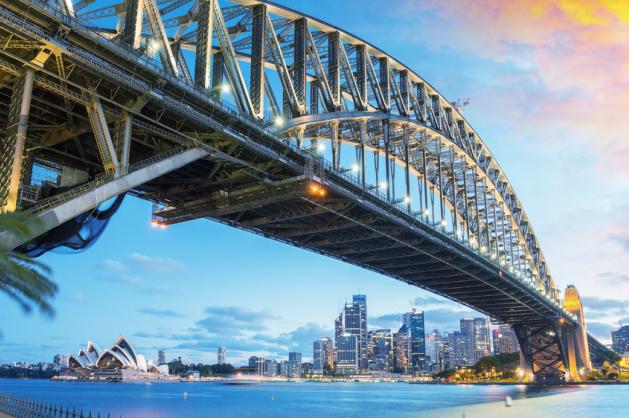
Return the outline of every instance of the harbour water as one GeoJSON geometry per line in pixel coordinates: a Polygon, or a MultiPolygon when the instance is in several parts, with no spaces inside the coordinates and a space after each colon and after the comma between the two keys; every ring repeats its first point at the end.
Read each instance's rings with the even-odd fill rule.
{"type": "Polygon", "coordinates": [[[600,385],[557,387],[538,387],[519,385],[449,385],[392,383],[259,383],[234,385],[221,383],[75,383],[32,380],[0,379],[0,392],[34,400],[73,406],[84,411],[100,412],[101,416],[147,418],[178,417],[355,417],[462,417],[493,417],[497,416],[578,418],[583,417],[629,417],[629,385],[600,385]],[[513,406],[507,409],[503,403],[506,396],[513,397],[513,406]]]}

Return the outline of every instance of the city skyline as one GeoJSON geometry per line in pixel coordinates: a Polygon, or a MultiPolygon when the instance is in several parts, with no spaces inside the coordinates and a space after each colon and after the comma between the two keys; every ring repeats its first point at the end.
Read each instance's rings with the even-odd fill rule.
{"type": "MultiPolygon", "coordinates": [[[[229,336],[245,358],[249,349],[261,345],[269,350],[286,352],[311,343],[309,337],[331,327],[325,321],[313,322],[308,318],[322,317],[344,303],[340,297],[325,300],[332,285],[342,294],[363,293],[383,296],[370,307],[370,322],[392,323],[394,317],[413,306],[416,298],[431,303],[441,315],[437,324],[452,324],[454,316],[469,310],[432,294],[363,270],[203,220],[162,230],[149,227],[150,205],[128,197],[101,240],[85,253],[73,256],[49,254],[41,259],[52,266],[61,289],[55,304],[57,315],[52,321],[37,314],[25,317],[17,306],[3,298],[0,302],[6,308],[0,316],[1,344],[0,359],[19,356],[32,360],[55,353],[60,346],[73,350],[96,329],[98,340],[107,341],[122,333],[133,337],[143,351],[159,347],[181,350],[193,357],[214,356],[221,332],[229,336]],[[296,295],[291,286],[296,276],[306,284],[318,283],[320,288],[296,295]],[[120,301],[111,319],[96,317],[109,307],[112,300],[120,301]],[[254,325],[242,332],[233,327],[255,317],[254,325]],[[244,249],[251,255],[245,263],[233,254],[244,249]]],[[[573,66],[564,64],[572,57],[554,40],[551,44],[562,51],[560,64],[548,64],[543,30],[509,32],[510,6],[497,6],[499,41],[491,44],[492,51],[500,50],[499,58],[492,59],[469,44],[459,45],[439,27],[418,34],[409,33],[400,40],[391,39],[379,26],[359,22],[384,22],[410,28],[409,15],[420,21],[424,14],[451,23],[471,24],[455,13],[451,2],[419,6],[406,2],[407,16],[370,6],[359,9],[363,16],[348,24],[351,31],[380,45],[419,71],[449,98],[472,97],[465,114],[486,140],[508,172],[536,227],[560,289],[573,282],[583,293],[589,331],[606,342],[610,342],[609,332],[622,318],[622,296],[628,294],[626,209],[628,202],[623,167],[627,155],[623,139],[596,144],[589,125],[583,134],[570,126],[580,116],[583,92],[570,72],[558,86],[558,65],[587,73],[595,59],[594,47],[612,48],[593,24],[587,25],[571,12],[541,7],[536,19],[558,21],[572,36],[600,35],[584,45],[587,54],[573,66]],[[527,130],[504,135],[504,126],[526,126],[532,106],[537,99],[545,110],[568,103],[574,110],[554,116],[551,132],[544,138],[557,152],[578,162],[578,170],[539,152],[544,144],[527,130]],[[527,68],[517,59],[515,45],[526,46],[532,62],[527,68]],[[573,149],[563,141],[567,136],[591,153],[573,149]],[[515,101],[510,94],[512,84],[520,85],[515,101]],[[536,172],[532,172],[525,161],[536,161],[536,172]],[[438,39],[441,44],[428,48],[429,44],[438,39]],[[502,112],[494,101],[506,105],[502,112]],[[573,232],[574,223],[584,227],[573,232]]],[[[296,0],[289,6],[314,14],[335,24],[347,6],[327,7],[296,0]]],[[[601,126],[618,128],[609,137],[626,131],[622,122],[595,119],[601,126]]],[[[598,80],[597,87],[610,92],[619,80],[610,76],[611,81],[598,80]]],[[[610,21],[613,12],[589,12],[584,15],[610,21]]],[[[624,99],[612,94],[615,106],[621,108],[624,99]]],[[[480,27],[473,28],[479,38],[488,33],[480,27]]]]}

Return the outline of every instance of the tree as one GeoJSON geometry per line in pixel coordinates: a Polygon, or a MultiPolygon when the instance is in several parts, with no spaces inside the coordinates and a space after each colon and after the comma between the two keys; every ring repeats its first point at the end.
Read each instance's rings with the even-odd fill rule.
{"type": "MultiPolygon", "coordinates": [[[[26,255],[0,247],[0,291],[5,293],[19,304],[25,312],[30,313],[35,305],[46,315],[53,315],[54,311],[49,301],[57,293],[57,285],[50,280],[51,269],[45,264],[26,255]]],[[[12,213],[0,213],[0,231],[6,231],[11,234],[20,237],[26,237],[38,220],[27,214],[14,212],[12,213]]]]}

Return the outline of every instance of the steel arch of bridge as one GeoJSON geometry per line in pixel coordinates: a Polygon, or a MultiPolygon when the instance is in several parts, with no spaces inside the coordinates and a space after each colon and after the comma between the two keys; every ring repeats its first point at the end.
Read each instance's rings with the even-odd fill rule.
{"type": "Polygon", "coordinates": [[[123,30],[102,27],[102,33],[131,39],[134,47],[155,55],[151,48],[155,44],[159,61],[166,71],[188,83],[195,83],[220,98],[224,82],[229,85],[231,99],[241,112],[269,122],[280,115],[287,119],[285,135],[298,143],[326,139],[331,143],[333,167],[339,168],[341,143],[351,143],[358,147],[357,162],[365,173],[365,148],[375,150],[384,157],[387,197],[392,198],[395,169],[385,162],[391,161],[406,171],[404,197],[411,196],[408,172],[421,179],[418,214],[440,224],[447,222],[446,206],[452,218],[448,227],[481,253],[508,267],[528,281],[534,281],[540,290],[558,301],[558,294],[540,245],[527,216],[510,182],[486,145],[453,104],[416,73],[383,51],[337,27],[270,2],[243,0],[221,7],[216,0],[186,1],[164,1],[159,13],[150,13],[160,2],[145,0],[146,18],[140,27],[142,8],[137,0],[126,3],[97,7],[78,15],[97,24],[110,17],[124,18],[123,30]],[[188,68],[184,51],[194,52],[194,75],[188,68]],[[428,200],[438,202],[438,220],[434,210],[428,209],[428,200]],[[177,28],[172,36],[164,35],[167,27],[177,28]],[[152,39],[144,35],[147,27],[152,33],[152,39]],[[135,20],[130,18],[129,10],[137,14],[135,20]]]}
{"type": "MultiPolygon", "coordinates": [[[[528,281],[536,283],[539,290],[558,301],[558,293],[537,239],[527,216],[505,174],[487,147],[457,109],[416,73],[371,44],[320,20],[265,1],[237,0],[221,7],[217,0],[127,0],[123,2],[55,0],[52,4],[74,19],[85,21],[102,36],[129,44],[133,49],[150,58],[157,67],[171,76],[227,102],[232,102],[242,114],[267,122],[280,116],[286,119],[285,137],[301,146],[309,141],[311,146],[324,138],[331,144],[333,168],[340,168],[341,143],[351,143],[356,149],[363,185],[366,189],[366,150],[375,151],[374,163],[384,166],[387,198],[394,200],[396,166],[401,167],[406,178],[403,196],[408,200],[411,194],[410,176],[418,177],[419,208],[408,208],[446,230],[447,216],[451,216],[449,231],[475,248],[481,256],[486,256],[528,281]]],[[[97,138],[101,157],[106,171],[115,171],[119,162],[107,130],[99,128],[104,120],[98,96],[91,99],[90,122],[97,138]]],[[[7,39],[4,48],[38,48],[37,42],[7,39]]],[[[55,52],[43,47],[41,55],[44,61],[55,52]]],[[[66,97],[66,102],[82,98],[66,97]]]]}
{"type": "Polygon", "coordinates": [[[228,85],[231,99],[241,112],[268,121],[280,116],[287,119],[286,137],[301,144],[324,139],[331,143],[333,166],[339,168],[341,143],[350,143],[358,147],[357,162],[365,173],[365,148],[374,150],[384,157],[387,196],[392,199],[395,169],[385,162],[390,161],[406,170],[404,197],[410,197],[409,172],[421,180],[418,216],[427,216],[433,223],[446,224],[446,207],[451,217],[450,232],[457,234],[484,255],[509,268],[558,301],[558,294],[540,245],[527,216],[510,182],[484,142],[463,117],[458,109],[415,72],[378,48],[339,28],[284,7],[266,1],[238,0],[221,8],[216,0],[180,1],[132,0],[103,6],[103,2],[81,1],[74,7],[66,0],[62,4],[68,13],[90,21],[109,37],[123,39],[157,59],[165,71],[185,82],[202,87],[216,97],[224,95],[224,82],[228,85]],[[428,201],[438,201],[438,217],[429,207],[428,201]],[[102,24],[113,17],[119,22],[117,26],[102,24]],[[188,62],[195,62],[194,73],[189,70],[188,62]],[[185,51],[194,53],[194,59],[185,56],[185,51]]]}

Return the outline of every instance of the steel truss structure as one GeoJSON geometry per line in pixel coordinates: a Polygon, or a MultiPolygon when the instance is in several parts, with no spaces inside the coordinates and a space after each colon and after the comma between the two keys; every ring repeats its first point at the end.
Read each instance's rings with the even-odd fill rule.
{"type": "MultiPolygon", "coordinates": [[[[560,307],[558,291],[528,217],[498,162],[458,109],[415,72],[373,45],[322,21],[267,1],[169,0],[52,0],[0,0],[0,106],[4,106],[0,208],[32,212],[44,221],[33,236],[39,236],[120,193],[129,192],[154,203],[153,219],[160,224],[172,224],[198,218],[209,218],[348,262],[436,292],[519,328],[520,341],[527,346],[530,365],[535,373],[564,372],[567,359],[544,362],[535,357],[552,346],[535,339],[539,332],[579,326],[574,317],[560,307]],[[24,198],[33,189],[32,168],[37,161],[82,172],[86,178],[47,198],[24,198]],[[323,142],[330,146],[330,162],[316,153],[323,142]],[[351,159],[355,174],[342,166],[351,159]]],[[[17,248],[24,241],[0,231],[0,240],[5,248],[17,248]]],[[[605,347],[589,336],[592,354],[605,355],[605,347]]]]}

